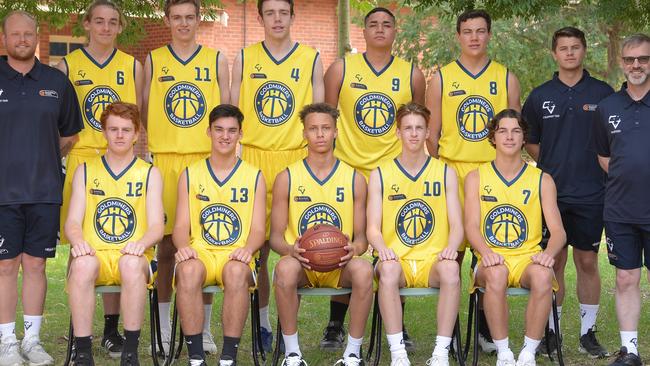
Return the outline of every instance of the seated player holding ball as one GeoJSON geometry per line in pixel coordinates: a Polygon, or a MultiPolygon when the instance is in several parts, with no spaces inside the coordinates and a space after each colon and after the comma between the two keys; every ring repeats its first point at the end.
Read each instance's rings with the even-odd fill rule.
{"type": "Polygon", "coordinates": [[[459,266],[456,261],[458,248],[463,239],[463,230],[456,172],[444,163],[425,154],[424,146],[429,134],[428,121],[431,112],[424,106],[412,102],[400,107],[397,113],[397,134],[403,150],[397,158],[383,162],[370,175],[367,212],[368,222],[367,234],[369,242],[378,254],[379,260],[375,270],[379,280],[379,303],[391,353],[391,365],[396,366],[410,365],[403,341],[402,322],[399,288],[410,287],[431,287],[440,288],[437,312],[437,334],[435,347],[431,358],[427,361],[427,365],[449,365],[448,356],[455,321],[458,313],[460,290],[459,266]]]}
{"type": "Polygon", "coordinates": [[[265,181],[259,170],[236,157],[237,145],[242,136],[241,125],[244,117],[239,109],[231,105],[223,104],[214,108],[210,113],[207,133],[211,140],[211,153],[208,158],[197,161],[186,168],[179,179],[176,218],[173,234],[173,242],[177,249],[175,275],[178,307],[182,329],[187,346],[191,366],[206,365],[202,335],[204,311],[202,300],[202,288],[211,285],[220,286],[224,292],[222,315],[223,331],[223,345],[219,365],[232,366],[236,364],[238,347],[248,313],[249,287],[254,286],[255,261],[265,237],[265,181]]]}
{"type": "Polygon", "coordinates": [[[467,237],[478,260],[474,267],[473,285],[485,287],[484,308],[491,335],[497,350],[497,366],[535,366],[535,350],[540,343],[551,308],[552,289],[557,287],[553,270],[554,258],[564,246],[566,238],[556,200],[556,188],[551,176],[528,164],[521,158],[521,151],[525,143],[528,126],[517,110],[507,109],[497,114],[488,125],[488,139],[496,149],[496,160],[481,165],[468,174],[465,183],[465,222],[467,237]],[[525,322],[526,328],[523,346],[516,363],[508,341],[508,310],[506,291],[508,287],[522,287],[530,290],[525,322]],[[551,237],[545,250],[540,247],[542,236],[542,213],[551,237]]]}
{"type": "Polygon", "coordinates": [[[348,342],[342,358],[338,363],[345,365],[359,365],[361,361],[360,348],[372,300],[372,269],[369,262],[358,257],[366,251],[365,222],[366,186],[364,178],[348,165],[334,157],[333,152],[337,129],[338,110],[323,102],[305,106],[299,115],[303,124],[303,135],[307,142],[308,154],[306,158],[291,165],[277,176],[274,184],[271,223],[271,248],[282,256],[275,268],[274,282],[277,307],[285,348],[285,358],[282,365],[302,366],[307,364],[302,358],[298,342],[297,319],[299,301],[296,289],[304,287],[352,288],[348,342]],[[315,224],[329,224],[339,229],[349,240],[345,249],[348,254],[341,257],[337,269],[327,272],[318,272],[311,268],[311,262],[303,256],[305,249],[299,247],[300,237],[315,224]]]}
{"type": "Polygon", "coordinates": [[[105,155],[96,157],[77,167],[72,182],[72,191],[68,215],[64,228],[71,245],[71,257],[67,285],[77,353],[74,364],[81,366],[94,366],[91,347],[93,316],[95,305],[94,286],[121,285],[120,305],[126,337],[120,365],[125,366],[139,365],[138,356],[138,346],[141,327],[143,323],[147,286],[153,282],[150,264],[154,254],[153,246],[163,237],[162,179],[158,169],[135,156],[133,147],[138,138],[140,127],[138,107],[131,103],[115,102],[104,109],[100,119],[103,134],[108,143],[105,155]]]}

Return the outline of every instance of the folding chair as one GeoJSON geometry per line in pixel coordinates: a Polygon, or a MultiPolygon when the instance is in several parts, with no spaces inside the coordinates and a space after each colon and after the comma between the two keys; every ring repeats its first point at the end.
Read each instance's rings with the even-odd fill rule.
{"type": "MultiPolygon", "coordinates": [[[[255,366],[266,363],[266,356],[262,344],[260,323],[259,310],[259,294],[257,288],[254,288],[250,294],[251,324],[252,340],[252,356],[255,366]],[[261,358],[261,364],[259,358],[261,358]]],[[[173,311],[169,355],[167,355],[163,366],[169,366],[180,357],[183,344],[183,335],[182,328],[179,327],[178,347],[175,351],[176,343],[176,332],[178,320],[178,311],[175,297],[173,311]]],[[[223,293],[223,290],[217,286],[208,286],[203,288],[203,294],[212,294],[223,293]]]]}
{"type": "MultiPolygon", "coordinates": [[[[333,296],[344,295],[348,295],[352,293],[352,288],[342,288],[338,289],[332,288],[298,288],[298,294],[299,298],[302,296],[326,296],[328,297],[333,296]]],[[[276,330],[276,343],[275,345],[272,363],[273,366],[277,366],[279,361],[280,355],[280,337],[282,337],[280,320],[278,315],[276,330]]]]}
{"type": "MultiPolygon", "coordinates": [[[[157,357],[157,347],[162,349],[162,342],[160,332],[158,306],[158,298],[157,289],[154,287],[149,287],[148,290],[149,303],[150,319],[150,335],[153,364],[155,366],[159,365],[157,357]]],[[[72,316],[70,316],[68,339],[66,357],[64,365],[69,365],[73,358],[74,330],[73,332],[72,316]]],[[[98,286],[94,288],[96,294],[111,293],[120,293],[120,286],[98,286]]]]}
{"type": "MultiPolygon", "coordinates": [[[[369,349],[365,361],[370,362],[374,350],[376,347],[376,352],[373,364],[375,366],[379,365],[381,356],[382,336],[382,320],[381,313],[379,309],[379,295],[377,291],[375,295],[372,319],[372,324],[369,349]]],[[[399,291],[400,296],[408,297],[421,296],[439,296],[440,292],[439,288],[401,288],[399,291]]],[[[457,316],[454,328],[452,341],[455,343],[455,356],[461,366],[465,365],[465,359],[461,350],[460,327],[459,316],[457,316]]]]}
{"type": "MultiPolygon", "coordinates": [[[[479,300],[481,295],[485,293],[485,289],[480,287],[470,294],[467,329],[465,348],[463,352],[464,357],[467,357],[469,350],[469,345],[473,323],[474,328],[473,357],[472,366],[478,365],[478,338],[479,334],[478,329],[479,323],[478,319],[479,315],[479,300]]],[[[529,296],[530,290],[523,288],[508,288],[506,292],[506,297],[523,296],[529,296]]],[[[554,290],[552,296],[552,312],[555,329],[560,329],[556,305],[556,295],[554,290]]],[[[562,351],[562,346],[560,342],[560,331],[555,333],[557,348],[557,356],[559,365],[564,366],[562,351]]],[[[550,351],[549,342],[547,341],[547,355],[552,363],[554,360],[550,351]]],[[[545,332],[546,339],[548,340],[549,336],[549,330],[547,325],[545,332]]]]}

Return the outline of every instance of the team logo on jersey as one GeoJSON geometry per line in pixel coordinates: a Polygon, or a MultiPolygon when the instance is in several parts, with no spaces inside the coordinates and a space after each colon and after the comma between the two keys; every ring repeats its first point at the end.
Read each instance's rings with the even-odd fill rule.
{"type": "Polygon", "coordinates": [[[89,91],[84,99],[84,115],[89,125],[96,131],[101,131],[100,118],[104,110],[112,103],[120,100],[118,94],[111,88],[107,86],[98,86],[89,91]]]}
{"type": "Polygon", "coordinates": [[[225,246],[230,245],[237,241],[241,234],[241,221],[237,213],[229,206],[221,204],[214,204],[204,208],[201,212],[200,217],[200,221],[202,229],[202,235],[205,241],[209,244],[217,246],[225,246]]]}
{"type": "Polygon", "coordinates": [[[405,203],[400,209],[397,215],[395,225],[398,236],[403,244],[407,246],[412,247],[420,244],[429,238],[433,231],[435,226],[435,219],[433,211],[427,203],[420,199],[415,199],[405,203]]]}
{"type": "Polygon", "coordinates": [[[284,124],[292,115],[295,109],[294,96],[290,88],[284,84],[276,81],[269,81],[260,86],[255,95],[255,107],[257,116],[261,123],[267,126],[272,127],[278,126],[284,124]]]}
{"type": "Polygon", "coordinates": [[[395,104],[392,99],[385,94],[376,92],[363,94],[356,102],[355,107],[355,120],[360,130],[365,134],[371,136],[380,136],[386,134],[394,124],[396,111],[395,104]]]}
{"type": "Polygon", "coordinates": [[[301,215],[299,227],[299,235],[303,235],[304,232],[311,227],[318,224],[328,224],[337,227],[340,231],[342,227],[341,219],[339,213],[330,205],[323,203],[318,203],[307,208],[301,215]]]}
{"type": "Polygon", "coordinates": [[[615,128],[613,129],[618,129],[619,124],[621,123],[621,119],[620,116],[616,115],[610,115],[608,118],[608,123],[612,125],[615,128]]]}
{"type": "Polygon", "coordinates": [[[517,208],[511,205],[505,204],[495,207],[487,213],[484,224],[485,230],[484,235],[488,242],[494,246],[511,249],[520,247],[526,240],[528,236],[527,223],[525,215],[517,208]]]}
{"type": "Polygon", "coordinates": [[[120,244],[128,240],[133,236],[136,226],[136,217],[133,207],[125,201],[117,198],[110,198],[100,202],[97,206],[95,217],[95,230],[97,235],[105,242],[112,244],[120,244]]]}
{"type": "Polygon", "coordinates": [[[487,137],[488,133],[487,125],[494,115],[494,109],[490,102],[481,96],[473,95],[467,97],[461,102],[457,111],[457,122],[459,126],[459,133],[463,139],[473,142],[481,141],[487,137]]]}
{"type": "Polygon", "coordinates": [[[548,111],[549,115],[553,113],[556,106],[553,101],[544,101],[542,105],[542,108],[548,111]]]}
{"type": "Polygon", "coordinates": [[[165,111],[171,123],[178,127],[187,128],[194,126],[199,123],[206,113],[206,103],[205,98],[200,88],[189,82],[180,82],[173,85],[166,94],[165,101],[165,111]]]}

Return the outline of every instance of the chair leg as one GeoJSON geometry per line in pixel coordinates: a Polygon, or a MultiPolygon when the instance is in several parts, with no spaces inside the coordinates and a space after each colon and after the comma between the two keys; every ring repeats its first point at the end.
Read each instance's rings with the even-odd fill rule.
{"type": "Polygon", "coordinates": [[[371,359],[373,351],[375,348],[375,344],[377,336],[376,335],[377,320],[379,310],[378,309],[378,298],[376,293],[373,302],[373,310],[371,324],[371,328],[369,344],[368,349],[366,356],[366,360],[368,363],[371,359]]]}
{"type": "Polygon", "coordinates": [[[559,317],[557,311],[557,304],[555,291],[553,291],[552,298],[552,309],[554,325],[556,330],[557,330],[555,335],[556,339],[557,349],[557,355],[559,366],[564,366],[563,356],[562,351],[562,345],[560,339],[560,334],[559,317]]]}
{"type": "Polygon", "coordinates": [[[462,345],[460,326],[460,317],[461,316],[457,315],[456,322],[454,328],[454,334],[453,338],[455,338],[455,350],[456,356],[458,363],[460,366],[464,366],[465,364],[465,358],[464,351],[461,349],[462,345]]]}
{"type": "Polygon", "coordinates": [[[376,336],[375,334],[376,340],[376,346],[375,357],[374,366],[378,366],[380,362],[381,357],[382,343],[382,320],[381,311],[377,311],[377,321],[376,336]]]}
{"type": "Polygon", "coordinates": [[[478,349],[479,327],[479,312],[480,292],[476,291],[474,295],[474,334],[473,357],[473,361],[472,366],[478,366],[478,359],[479,353],[478,349]]]}
{"type": "MultiPolygon", "coordinates": [[[[250,296],[251,320],[251,329],[252,349],[252,353],[253,361],[255,366],[259,366],[260,364],[258,356],[258,348],[259,344],[258,340],[259,334],[259,320],[255,314],[259,314],[259,310],[257,305],[257,293],[253,292],[250,296]]],[[[259,352],[263,360],[265,359],[263,347],[259,352]]]]}
{"type": "Polygon", "coordinates": [[[157,298],[156,289],[151,289],[153,290],[149,290],[150,324],[150,340],[152,353],[153,365],[158,366],[159,364],[157,354],[156,344],[159,324],[155,322],[155,312],[154,307],[157,307],[157,298]]]}
{"type": "Polygon", "coordinates": [[[272,366],[277,366],[279,361],[280,353],[280,337],[282,337],[281,326],[280,320],[278,315],[276,330],[276,343],[274,349],[273,357],[272,362],[272,366]]]}
{"type": "Polygon", "coordinates": [[[469,302],[467,326],[465,344],[463,351],[463,357],[466,361],[469,353],[470,345],[472,330],[474,310],[474,299],[475,293],[470,294],[469,302]]]}
{"type": "Polygon", "coordinates": [[[263,363],[266,363],[267,358],[266,353],[264,349],[261,334],[261,328],[260,311],[259,313],[260,306],[259,299],[260,301],[259,292],[257,289],[254,292],[255,297],[255,301],[254,305],[256,310],[255,311],[255,317],[257,326],[256,330],[257,342],[257,346],[260,351],[261,356],[263,363]]]}
{"type": "Polygon", "coordinates": [[[68,336],[67,348],[66,353],[66,358],[64,364],[66,366],[70,364],[72,357],[72,351],[74,340],[74,335],[72,321],[72,317],[70,317],[69,329],[68,336]]]}
{"type": "MultiPolygon", "coordinates": [[[[175,353],[176,343],[176,335],[178,319],[178,312],[176,300],[176,297],[174,297],[174,301],[172,315],[172,321],[170,339],[169,352],[165,356],[165,361],[164,365],[167,366],[171,365],[175,360],[179,358],[181,351],[183,342],[182,337],[182,329],[179,333],[179,342],[177,351],[175,353]]],[[[163,349],[162,349],[164,354],[164,347],[163,349]]]]}
{"type": "Polygon", "coordinates": [[[152,291],[152,296],[154,300],[151,306],[152,310],[153,310],[152,314],[154,315],[153,321],[155,322],[156,326],[156,337],[157,353],[160,349],[164,354],[164,350],[162,342],[162,338],[160,320],[159,303],[158,292],[155,286],[152,291]]]}

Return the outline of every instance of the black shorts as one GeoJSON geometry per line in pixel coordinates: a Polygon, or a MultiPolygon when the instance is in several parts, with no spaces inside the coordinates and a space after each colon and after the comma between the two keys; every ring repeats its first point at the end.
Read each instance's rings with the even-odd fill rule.
{"type": "MultiPolygon", "coordinates": [[[[584,251],[591,251],[598,252],[604,226],[603,217],[603,205],[594,205],[572,204],[558,202],[558,206],[567,238],[567,244],[584,251]]],[[[545,248],[550,234],[544,223],[542,246],[545,248]]]]}
{"type": "Polygon", "coordinates": [[[638,224],[620,223],[608,221],[605,224],[606,240],[609,262],[617,268],[627,270],[641,268],[643,264],[650,269],[650,224],[638,224]]]}
{"type": "Polygon", "coordinates": [[[19,204],[0,206],[0,260],[11,259],[16,257],[23,252],[35,257],[48,258],[54,257],[59,226],[60,204],[19,204]]]}

